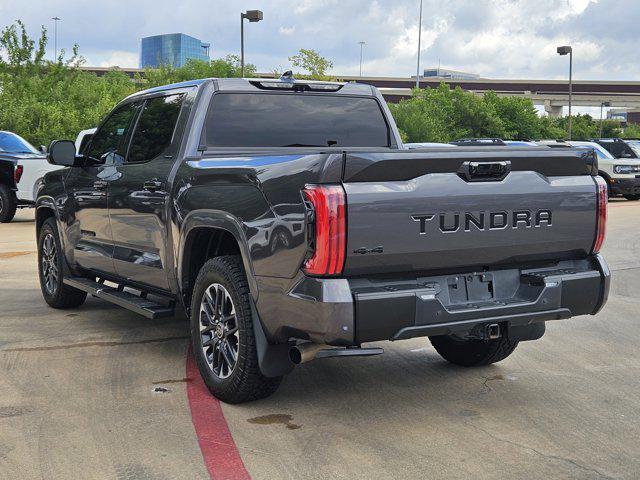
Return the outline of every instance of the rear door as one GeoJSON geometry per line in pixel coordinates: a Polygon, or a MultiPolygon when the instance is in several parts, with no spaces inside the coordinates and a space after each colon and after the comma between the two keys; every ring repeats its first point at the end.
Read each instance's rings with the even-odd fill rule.
{"type": "Polygon", "coordinates": [[[89,166],[70,169],[69,174],[65,179],[65,185],[69,196],[70,208],[69,230],[68,235],[72,242],[75,262],[83,267],[108,273],[114,273],[113,254],[113,239],[108,213],[108,186],[118,173],[116,166],[124,161],[127,143],[132,125],[138,112],[139,103],[129,103],[116,108],[103,123],[94,136],[87,152],[92,161],[89,166]]]}
{"type": "Polygon", "coordinates": [[[180,136],[176,128],[186,93],[171,93],[146,99],[133,133],[125,162],[116,167],[117,174],[109,185],[109,210],[114,242],[114,260],[116,272],[122,278],[163,289],[169,289],[167,266],[167,204],[169,193],[168,179],[179,149],[180,136]]]}
{"type": "Polygon", "coordinates": [[[593,244],[596,225],[596,185],[593,176],[593,153],[582,154],[569,150],[532,149],[473,150],[458,148],[445,151],[347,154],[344,179],[348,210],[347,258],[344,273],[351,275],[370,273],[421,271],[484,267],[506,264],[581,257],[589,253],[593,244]]]}

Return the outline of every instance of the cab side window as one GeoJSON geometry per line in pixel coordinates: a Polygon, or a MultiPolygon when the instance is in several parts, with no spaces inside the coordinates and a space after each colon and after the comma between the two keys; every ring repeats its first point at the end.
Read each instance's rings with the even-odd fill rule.
{"type": "Polygon", "coordinates": [[[139,106],[139,103],[130,103],[117,108],[105,121],[94,135],[87,153],[89,157],[99,160],[107,164],[119,164],[123,163],[126,153],[126,149],[127,145],[126,140],[139,106]]]}
{"type": "Polygon", "coordinates": [[[172,142],[175,129],[182,104],[184,94],[176,94],[167,96],[148,99],[145,103],[132,138],[127,159],[127,163],[148,161],[166,153],[172,142]]]}

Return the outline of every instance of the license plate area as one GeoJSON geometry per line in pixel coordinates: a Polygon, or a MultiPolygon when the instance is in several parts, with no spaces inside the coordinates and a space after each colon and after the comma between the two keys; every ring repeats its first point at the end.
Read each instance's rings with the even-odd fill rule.
{"type": "Polygon", "coordinates": [[[455,305],[477,302],[488,301],[495,299],[495,295],[493,277],[492,273],[481,273],[479,274],[469,274],[452,276],[447,278],[447,283],[449,294],[450,304],[455,305]]]}

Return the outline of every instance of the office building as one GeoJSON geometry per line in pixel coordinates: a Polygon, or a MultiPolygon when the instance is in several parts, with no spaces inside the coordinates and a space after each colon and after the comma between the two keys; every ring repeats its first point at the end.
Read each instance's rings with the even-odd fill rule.
{"type": "Polygon", "coordinates": [[[209,61],[210,43],[204,43],[198,39],[182,33],[176,33],[174,34],[168,34],[158,35],[142,38],[141,44],[140,67],[157,67],[162,64],[177,67],[183,66],[188,59],[195,59],[209,61]]]}

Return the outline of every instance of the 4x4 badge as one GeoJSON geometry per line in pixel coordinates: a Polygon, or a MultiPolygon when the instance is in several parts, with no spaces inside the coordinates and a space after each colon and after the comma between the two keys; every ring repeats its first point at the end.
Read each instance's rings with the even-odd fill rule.
{"type": "Polygon", "coordinates": [[[356,249],[352,252],[356,254],[361,254],[363,255],[373,253],[379,253],[379,254],[383,253],[383,246],[376,246],[378,247],[371,248],[361,247],[357,249],[356,249]]]}

